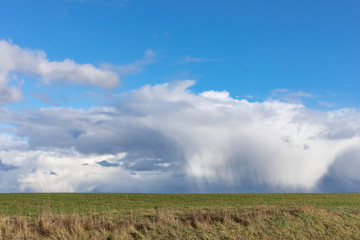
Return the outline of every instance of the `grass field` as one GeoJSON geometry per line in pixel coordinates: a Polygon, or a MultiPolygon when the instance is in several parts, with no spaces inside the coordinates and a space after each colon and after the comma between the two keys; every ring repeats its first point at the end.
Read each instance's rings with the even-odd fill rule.
{"type": "Polygon", "coordinates": [[[2,239],[360,239],[360,193],[311,194],[284,193],[274,194],[134,194],[47,193],[28,193],[24,194],[0,194],[0,235],[2,239]]]}

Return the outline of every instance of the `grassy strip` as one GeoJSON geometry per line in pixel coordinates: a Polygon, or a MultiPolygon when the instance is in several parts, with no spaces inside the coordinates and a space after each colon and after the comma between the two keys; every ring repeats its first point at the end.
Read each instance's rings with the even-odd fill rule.
{"type": "Polygon", "coordinates": [[[343,210],[349,212],[360,208],[360,193],[354,193],[316,194],[301,194],[297,193],[289,194],[276,193],[248,194],[135,194],[69,193],[22,193],[18,194],[0,194],[0,215],[36,215],[46,211],[50,211],[56,213],[77,213],[81,214],[86,213],[114,211],[154,209],[156,207],[160,209],[184,209],[201,208],[212,209],[224,207],[229,208],[238,208],[260,206],[264,205],[268,206],[283,207],[294,206],[303,207],[320,207],[328,209],[334,209],[343,210]]]}
{"type": "Polygon", "coordinates": [[[34,216],[4,216],[0,218],[0,235],[2,239],[360,239],[360,216],[358,212],[346,212],[339,210],[328,210],[323,208],[307,207],[292,207],[284,208],[278,207],[258,206],[249,208],[233,209],[221,208],[208,210],[196,208],[192,209],[155,209],[143,211],[116,211],[104,213],[80,214],[58,214],[47,212],[34,216]]]}

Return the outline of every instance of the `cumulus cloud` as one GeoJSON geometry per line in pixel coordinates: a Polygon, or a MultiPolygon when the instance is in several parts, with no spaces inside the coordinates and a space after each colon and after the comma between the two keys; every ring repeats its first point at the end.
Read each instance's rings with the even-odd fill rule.
{"type": "Polygon", "coordinates": [[[349,190],[360,180],[355,173],[347,177],[347,170],[354,169],[359,165],[360,153],[357,149],[360,143],[360,115],[356,110],[344,109],[329,111],[317,111],[309,109],[298,103],[289,103],[276,101],[252,102],[232,98],[228,92],[208,91],[196,94],[189,90],[195,81],[181,81],[156,85],[146,85],[140,89],[125,93],[114,99],[115,105],[94,108],[86,110],[67,108],[46,108],[18,113],[3,109],[0,113],[0,121],[16,126],[14,132],[15,137],[3,136],[4,147],[8,151],[0,150],[0,157],[7,166],[13,165],[19,168],[5,172],[14,183],[1,183],[1,190],[11,186],[11,190],[44,191],[120,191],[143,192],[197,192],[280,191],[286,189],[297,191],[328,191],[335,182],[349,190]]]}
{"type": "Polygon", "coordinates": [[[34,77],[40,78],[45,83],[49,83],[52,81],[58,81],[76,84],[85,84],[103,87],[106,88],[113,87],[119,84],[119,77],[115,72],[104,69],[100,69],[91,64],[79,64],[70,59],[66,59],[63,61],[50,61],[46,56],[45,52],[40,50],[35,50],[24,48],[10,42],[4,40],[0,40],[0,103],[7,103],[20,100],[22,96],[21,91],[19,86],[9,86],[9,82],[18,75],[34,77]]]}

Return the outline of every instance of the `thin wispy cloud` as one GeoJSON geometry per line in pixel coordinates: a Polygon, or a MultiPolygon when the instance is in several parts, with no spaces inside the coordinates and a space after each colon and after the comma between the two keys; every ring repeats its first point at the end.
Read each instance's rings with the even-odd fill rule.
{"type": "Polygon", "coordinates": [[[118,72],[121,76],[125,76],[131,74],[136,74],[141,73],[146,66],[155,62],[156,62],[156,56],[155,52],[151,49],[149,49],[145,51],[144,56],[140,59],[128,64],[122,65],[116,65],[105,63],[101,65],[104,69],[109,69],[109,70],[118,72]]]}
{"type": "Polygon", "coordinates": [[[318,103],[319,104],[322,106],[324,106],[328,108],[334,107],[335,106],[331,103],[326,101],[319,100],[318,103]]]}
{"type": "Polygon", "coordinates": [[[288,89],[273,89],[271,93],[271,98],[279,100],[283,100],[289,102],[301,103],[303,99],[313,98],[317,98],[318,96],[307,92],[301,91],[292,91],[288,89]]]}
{"type": "Polygon", "coordinates": [[[51,97],[46,94],[40,93],[35,93],[31,96],[45,104],[54,106],[57,105],[56,101],[51,97]]]}
{"type": "Polygon", "coordinates": [[[187,56],[182,57],[178,60],[178,64],[185,65],[190,63],[194,63],[209,62],[216,61],[214,60],[206,58],[196,57],[195,57],[187,55],[187,56]]]}

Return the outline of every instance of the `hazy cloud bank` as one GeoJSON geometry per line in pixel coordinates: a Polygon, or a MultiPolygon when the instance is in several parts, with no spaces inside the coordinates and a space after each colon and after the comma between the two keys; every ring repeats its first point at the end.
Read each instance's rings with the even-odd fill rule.
{"type": "Polygon", "coordinates": [[[187,90],[195,83],[191,81],[180,81],[152,86],[148,85],[115,98],[112,106],[97,107],[87,110],[67,108],[47,108],[17,112],[6,110],[0,110],[0,122],[11,124],[14,136],[2,135],[1,140],[3,147],[0,151],[3,166],[14,166],[8,171],[3,171],[0,184],[0,191],[114,191],[137,192],[170,192],[275,191],[358,191],[357,183],[360,179],[353,169],[358,169],[360,156],[360,115],[356,110],[346,109],[325,112],[311,110],[300,104],[275,101],[255,102],[233,99],[228,92],[207,91],[198,94],[187,90]]]}

